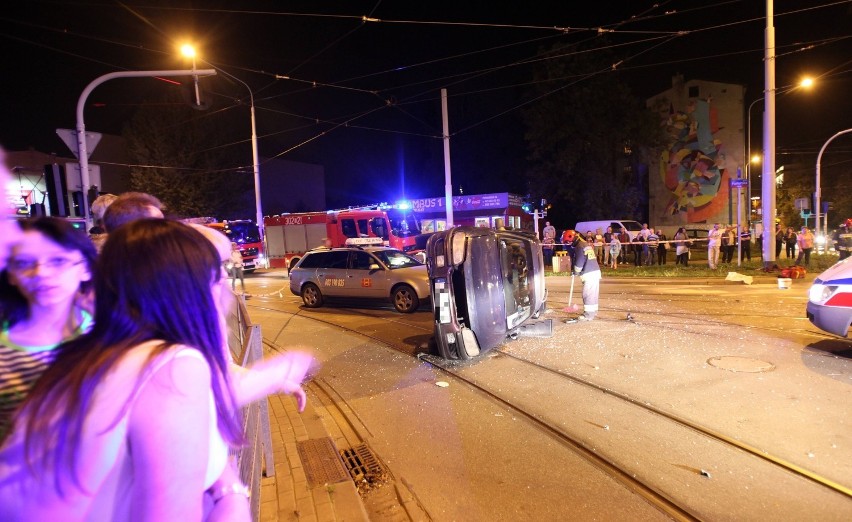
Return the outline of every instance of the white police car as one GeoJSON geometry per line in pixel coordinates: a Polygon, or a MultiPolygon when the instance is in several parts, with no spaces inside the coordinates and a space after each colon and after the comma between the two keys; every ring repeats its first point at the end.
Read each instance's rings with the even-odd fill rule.
{"type": "Polygon", "coordinates": [[[426,266],[414,258],[398,250],[386,247],[354,245],[342,248],[319,248],[307,252],[290,272],[290,289],[293,294],[301,296],[306,308],[320,307],[329,298],[381,299],[390,301],[398,312],[413,313],[419,308],[421,301],[430,298],[429,280],[426,266]]]}
{"type": "Polygon", "coordinates": [[[809,291],[809,301],[807,305],[807,318],[816,326],[824,331],[844,337],[848,337],[850,325],[852,321],[852,258],[847,258],[832,266],[817,277],[809,291]]]}

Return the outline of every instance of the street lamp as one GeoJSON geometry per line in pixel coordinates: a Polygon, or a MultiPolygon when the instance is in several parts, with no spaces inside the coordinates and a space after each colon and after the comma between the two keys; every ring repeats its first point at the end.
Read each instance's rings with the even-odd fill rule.
{"type": "Polygon", "coordinates": [[[820,237],[821,186],[821,159],[823,154],[829,143],[839,136],[852,132],[852,129],[847,129],[834,134],[821,148],[817,157],[816,168],[815,190],[816,222],[816,237],[820,237]]]}
{"type": "MultiPolygon", "coordinates": [[[[253,91],[245,82],[225,71],[217,68],[208,62],[204,61],[211,67],[243,85],[248,90],[250,97],[251,142],[252,146],[252,159],[256,213],[256,222],[261,240],[265,243],[265,233],[263,223],[263,218],[260,189],[260,177],[256,126],[255,107],[253,95],[253,91]]],[[[188,44],[181,46],[181,53],[193,60],[193,69],[195,69],[195,63],[196,53],[194,47],[188,44]]],[[[195,84],[197,104],[199,102],[198,80],[196,76],[195,84]]],[[[268,257],[264,256],[264,260],[268,263],[268,257]]]]}
{"type": "MultiPolygon", "coordinates": [[[[81,171],[81,182],[83,194],[88,194],[90,179],[88,169],[88,147],[86,137],[84,118],[84,109],[88,97],[95,88],[106,81],[117,78],[140,77],[157,77],[194,76],[197,82],[198,76],[215,75],[216,71],[212,69],[197,70],[193,66],[193,70],[167,70],[145,71],[124,71],[105,74],[97,78],[88,84],[81,94],[76,107],[76,123],[78,155],[79,164],[81,171]]],[[[87,230],[92,226],[88,204],[83,204],[83,212],[87,230]]]]}
{"type": "MultiPolygon", "coordinates": [[[[750,164],[760,164],[763,158],[759,155],[753,155],[751,149],[751,111],[755,104],[761,101],[765,100],[765,95],[751,102],[747,110],[747,152],[746,156],[749,160],[747,171],[747,191],[750,206],[752,189],[751,180],[752,169],[750,164]]],[[[779,94],[783,94],[800,89],[810,89],[814,84],[814,80],[809,77],[804,77],[799,83],[782,87],[774,90],[779,94]]],[[[751,210],[749,210],[749,224],[751,224],[751,210]]],[[[766,229],[763,234],[767,234],[766,229]]],[[[770,231],[768,232],[774,232],[774,229],[770,231]]]]}

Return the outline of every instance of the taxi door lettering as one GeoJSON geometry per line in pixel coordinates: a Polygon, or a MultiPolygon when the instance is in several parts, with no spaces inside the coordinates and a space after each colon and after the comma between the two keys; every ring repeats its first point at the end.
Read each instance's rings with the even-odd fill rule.
{"type": "Polygon", "coordinates": [[[365,288],[366,288],[372,287],[372,278],[362,278],[361,281],[361,286],[365,288]]]}

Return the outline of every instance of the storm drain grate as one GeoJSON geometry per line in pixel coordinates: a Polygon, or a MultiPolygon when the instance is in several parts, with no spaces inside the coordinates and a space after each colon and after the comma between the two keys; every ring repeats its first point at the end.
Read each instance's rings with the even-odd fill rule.
{"type": "Polygon", "coordinates": [[[342,450],[341,455],[347,468],[359,491],[362,494],[383,484],[388,480],[388,473],[366,444],[362,444],[352,448],[342,450]]]}
{"type": "Polygon", "coordinates": [[[325,438],[313,439],[297,442],[297,450],[305,471],[306,477],[310,487],[315,487],[320,485],[347,481],[350,477],[330,436],[325,438]]]}

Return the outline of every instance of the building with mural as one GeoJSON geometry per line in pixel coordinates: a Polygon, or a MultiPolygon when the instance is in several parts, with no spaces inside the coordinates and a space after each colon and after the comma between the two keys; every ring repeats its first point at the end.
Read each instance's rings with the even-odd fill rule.
{"type": "MultiPolygon", "coordinates": [[[[509,193],[492,193],[490,194],[460,195],[452,197],[454,226],[498,227],[498,219],[502,219],[504,226],[524,230],[533,230],[533,217],[522,208],[523,201],[521,196],[509,193]]],[[[411,200],[411,206],[421,224],[421,232],[425,233],[446,230],[446,201],[444,197],[438,198],[426,198],[411,200]]]]}
{"type": "Polygon", "coordinates": [[[647,106],[659,111],[661,125],[665,128],[668,138],[667,145],[651,155],[649,169],[649,221],[657,226],[674,227],[696,224],[737,223],[738,199],[744,214],[748,197],[742,188],[731,188],[731,181],[745,175],[744,98],[745,86],[698,80],[684,81],[683,75],[673,77],[672,88],[647,100],[647,106]]]}

